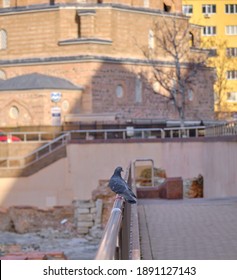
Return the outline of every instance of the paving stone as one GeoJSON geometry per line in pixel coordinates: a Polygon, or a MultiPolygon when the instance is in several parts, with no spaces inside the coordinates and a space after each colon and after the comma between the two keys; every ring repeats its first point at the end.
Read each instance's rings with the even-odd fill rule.
{"type": "Polygon", "coordinates": [[[173,259],[182,260],[194,259],[233,260],[237,260],[237,217],[236,213],[237,205],[237,198],[219,199],[201,199],[171,200],[153,199],[139,200],[138,208],[139,214],[139,222],[141,237],[141,247],[143,259],[160,259],[169,260],[173,259]]]}

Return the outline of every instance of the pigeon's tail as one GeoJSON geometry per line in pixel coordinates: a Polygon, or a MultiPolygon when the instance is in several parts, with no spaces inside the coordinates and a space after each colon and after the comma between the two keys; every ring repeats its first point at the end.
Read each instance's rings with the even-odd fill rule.
{"type": "Polygon", "coordinates": [[[131,199],[127,200],[128,203],[133,204],[137,203],[137,200],[133,198],[129,198],[131,199]]]}
{"type": "Polygon", "coordinates": [[[129,189],[128,191],[124,192],[121,194],[120,195],[124,197],[125,200],[131,204],[135,204],[137,202],[136,197],[129,189]]]}

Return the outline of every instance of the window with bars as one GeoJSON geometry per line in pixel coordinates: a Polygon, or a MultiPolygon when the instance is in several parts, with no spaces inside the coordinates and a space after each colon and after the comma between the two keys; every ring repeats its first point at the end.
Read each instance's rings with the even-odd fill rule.
{"type": "Polygon", "coordinates": [[[202,32],[203,35],[208,36],[216,35],[216,26],[204,26],[202,32]]]}
{"type": "Polygon", "coordinates": [[[227,79],[230,80],[237,80],[237,70],[231,70],[227,71],[227,79]]]}
{"type": "Polygon", "coordinates": [[[216,5],[214,4],[204,4],[206,5],[202,5],[202,13],[205,14],[212,14],[216,13],[216,5]]]}
{"type": "Polygon", "coordinates": [[[237,35],[237,25],[230,25],[226,26],[226,34],[229,35],[237,35]]]}
{"type": "Polygon", "coordinates": [[[227,48],[226,51],[226,55],[229,57],[237,57],[237,47],[232,47],[234,48],[227,48]]]}
{"type": "Polygon", "coordinates": [[[1,29],[0,32],[0,50],[3,50],[7,48],[7,34],[5,30],[1,29]]]}
{"type": "Polygon", "coordinates": [[[232,14],[236,14],[237,12],[237,4],[226,4],[225,7],[225,13],[232,14]]]}

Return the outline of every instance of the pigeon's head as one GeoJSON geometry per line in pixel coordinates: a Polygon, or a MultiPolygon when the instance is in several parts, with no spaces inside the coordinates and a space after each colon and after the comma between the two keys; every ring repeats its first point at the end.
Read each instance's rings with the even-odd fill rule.
{"type": "Polygon", "coordinates": [[[114,172],[116,174],[121,175],[121,173],[123,170],[123,168],[119,166],[119,167],[116,168],[114,172]]]}

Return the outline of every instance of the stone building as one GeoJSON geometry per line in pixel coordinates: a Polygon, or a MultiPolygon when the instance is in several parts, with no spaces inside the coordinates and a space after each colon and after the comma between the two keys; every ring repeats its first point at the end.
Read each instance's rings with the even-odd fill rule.
{"type": "MultiPolygon", "coordinates": [[[[87,120],[99,120],[123,123],[135,120],[173,120],[179,118],[173,104],[167,102],[164,96],[154,93],[154,78],[152,74],[152,69],[142,51],[142,47],[152,48],[152,35],[154,22],[166,18],[172,20],[188,23],[188,18],[182,14],[181,0],[143,0],[116,0],[20,0],[16,1],[0,0],[0,113],[1,119],[0,126],[43,125],[50,125],[54,122],[53,115],[53,108],[57,107],[55,114],[60,117],[59,122],[83,121],[87,116],[87,120]],[[36,78],[28,87],[20,87],[26,80],[36,78]],[[60,100],[55,103],[51,98],[56,92],[60,100]],[[49,84],[45,87],[46,80],[49,84]]],[[[212,69],[204,67],[197,73],[195,81],[192,86],[192,98],[186,103],[186,118],[190,120],[211,120],[213,116],[213,74],[212,69]]],[[[203,54],[198,45],[200,34],[200,27],[190,24],[191,35],[195,37],[195,44],[190,45],[190,55],[203,54]]],[[[161,54],[153,59],[163,62],[164,67],[173,67],[169,59],[161,54]]]]}

